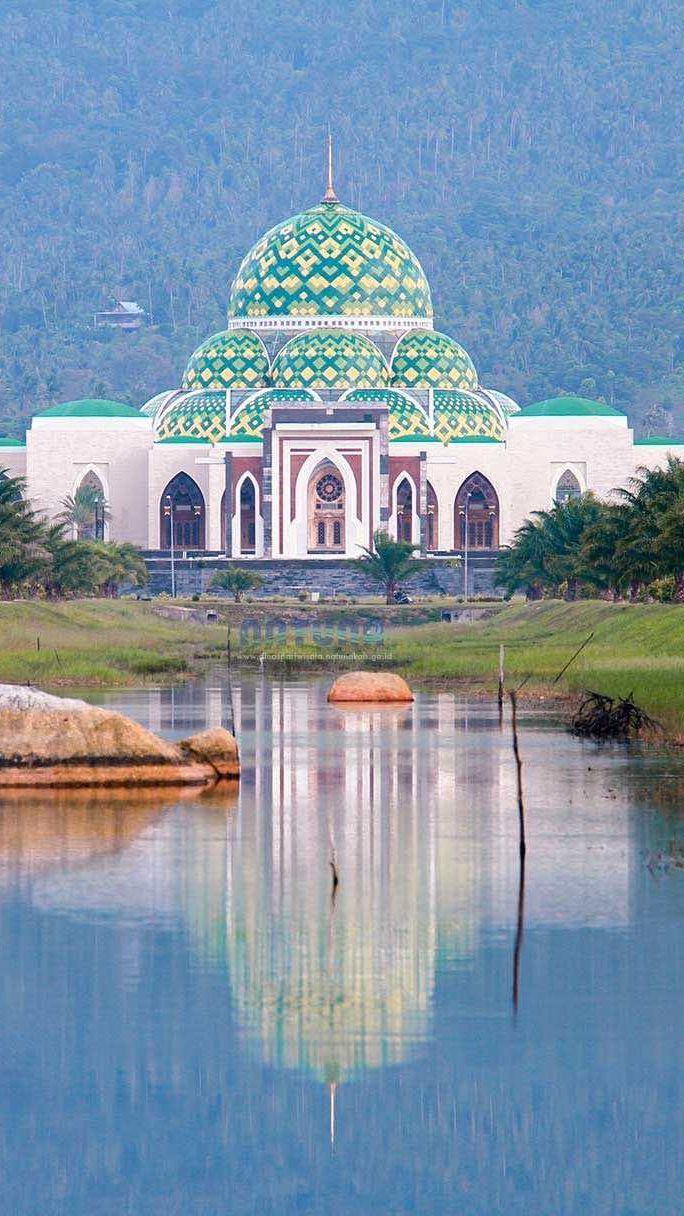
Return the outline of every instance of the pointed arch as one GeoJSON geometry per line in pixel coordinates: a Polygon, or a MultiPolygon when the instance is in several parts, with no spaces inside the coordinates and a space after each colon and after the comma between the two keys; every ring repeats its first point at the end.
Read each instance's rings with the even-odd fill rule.
{"type": "Polygon", "coordinates": [[[489,480],[478,471],[474,471],[462,484],[457,493],[454,504],[454,548],[463,550],[467,544],[468,550],[487,550],[499,548],[499,532],[500,512],[498,496],[489,480]]]}
{"type": "Polygon", "coordinates": [[[555,504],[561,505],[573,498],[578,498],[582,496],[582,487],[578,476],[570,467],[566,467],[560,474],[557,479],[553,496],[553,500],[555,504]]]}
{"type": "Polygon", "coordinates": [[[419,498],[415,482],[411,474],[404,470],[396,478],[392,487],[392,498],[391,531],[396,540],[409,542],[415,545],[420,544],[419,498]]]}
{"type": "MultiPolygon", "coordinates": [[[[261,511],[261,490],[257,479],[253,472],[246,470],[236,482],[234,496],[234,509],[229,522],[231,528],[232,556],[261,556],[263,552],[263,519],[261,511]]],[[[222,509],[222,521],[226,518],[222,509]]]]}
{"type": "Polygon", "coordinates": [[[178,472],[165,487],[160,499],[160,548],[164,550],[170,549],[173,529],[174,548],[182,550],[197,550],[205,548],[206,519],[206,507],[204,497],[198,485],[190,475],[184,472],[178,472]]]}
{"type": "MultiPolygon", "coordinates": [[[[358,518],[358,499],[356,478],[350,464],[344,455],[332,447],[320,447],[309,455],[298,472],[295,490],[295,524],[294,535],[295,543],[294,552],[285,555],[304,556],[309,550],[309,491],[314,471],[328,464],[332,466],[335,473],[339,474],[344,486],[344,523],[343,528],[344,548],[340,551],[350,555],[355,555],[363,541],[359,539],[361,524],[358,518]]],[[[280,539],[284,551],[287,536],[280,539]]]]}
{"type": "Polygon", "coordinates": [[[108,540],[108,490],[106,478],[103,471],[90,464],[86,469],[80,471],[74,481],[72,491],[73,512],[69,506],[69,514],[73,516],[71,521],[73,539],[108,540]]]}

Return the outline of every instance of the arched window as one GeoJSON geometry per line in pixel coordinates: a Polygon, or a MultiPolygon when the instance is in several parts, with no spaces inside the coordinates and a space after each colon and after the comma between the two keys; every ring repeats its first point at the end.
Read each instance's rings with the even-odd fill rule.
{"type": "Polygon", "coordinates": [[[254,554],[256,549],[256,492],[254,482],[250,476],[245,476],[240,488],[239,503],[240,525],[240,550],[242,554],[254,554]]]}
{"type": "Polygon", "coordinates": [[[71,516],[71,523],[78,539],[105,540],[105,524],[108,513],[104,490],[101,480],[93,470],[89,470],[82,479],[71,500],[67,505],[67,514],[71,516]]]}
{"type": "Polygon", "coordinates": [[[411,542],[413,538],[413,492],[411,483],[405,476],[399,483],[396,498],[396,540],[401,541],[411,542]]]}
{"type": "Polygon", "coordinates": [[[337,468],[329,461],[323,461],[313,472],[309,480],[308,493],[308,548],[310,552],[328,551],[332,552],[344,550],[345,544],[345,509],[346,499],[344,482],[337,468]]]}
{"type": "Polygon", "coordinates": [[[426,547],[428,551],[435,551],[438,547],[438,527],[439,519],[438,504],[436,495],[432,486],[428,481],[427,485],[426,508],[427,512],[426,529],[426,547]]]}
{"type": "Polygon", "coordinates": [[[478,472],[474,472],[461,486],[456,497],[454,509],[454,528],[455,548],[463,550],[466,546],[471,550],[486,550],[498,548],[499,542],[499,504],[497,495],[488,479],[478,472]]]}
{"type": "Polygon", "coordinates": [[[174,547],[181,550],[205,549],[205,523],[206,515],[204,498],[196,482],[187,473],[181,472],[169,482],[161,497],[160,506],[160,531],[161,549],[171,549],[171,530],[173,526],[174,547]]]}
{"type": "Polygon", "coordinates": [[[558,481],[556,489],[555,501],[559,505],[565,504],[568,500],[581,497],[582,491],[578,480],[571,470],[566,469],[558,481]]]}

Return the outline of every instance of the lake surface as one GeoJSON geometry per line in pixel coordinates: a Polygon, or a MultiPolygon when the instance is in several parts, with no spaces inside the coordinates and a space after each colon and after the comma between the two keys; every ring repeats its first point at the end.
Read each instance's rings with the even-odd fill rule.
{"type": "MultiPolygon", "coordinates": [[[[462,703],[447,693],[420,694],[415,706],[399,710],[345,710],[325,704],[329,677],[278,682],[250,673],[233,676],[232,701],[244,766],[239,795],[62,795],[0,802],[0,1118],[1,1212],[19,1216],[241,1216],[271,1214],[527,1216],[681,1214],[684,1088],[684,872],[659,864],[671,841],[684,843],[680,810],[684,772],[662,757],[598,747],[572,739],[539,711],[522,715],[521,744],[527,805],[528,849],[517,1015],[512,1000],[519,886],[514,766],[508,721],[500,727],[495,706],[462,703]],[[341,882],[333,901],[330,862],[333,850],[341,882]]],[[[225,672],[177,689],[100,696],[171,738],[227,720],[231,695],[225,672]]]]}

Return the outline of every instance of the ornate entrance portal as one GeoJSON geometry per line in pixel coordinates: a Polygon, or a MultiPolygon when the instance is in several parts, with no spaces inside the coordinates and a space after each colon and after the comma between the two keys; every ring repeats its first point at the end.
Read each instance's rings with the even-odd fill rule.
{"type": "Polygon", "coordinates": [[[315,469],[310,480],[308,490],[308,552],[313,553],[327,552],[338,553],[345,551],[345,492],[344,483],[338,471],[331,462],[325,462],[315,469]]]}

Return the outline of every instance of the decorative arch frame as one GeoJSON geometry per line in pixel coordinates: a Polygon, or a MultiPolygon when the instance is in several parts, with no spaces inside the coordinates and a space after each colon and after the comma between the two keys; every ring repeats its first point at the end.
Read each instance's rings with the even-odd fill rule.
{"type": "Polygon", "coordinates": [[[182,468],[172,476],[162,491],[159,501],[159,549],[165,551],[169,551],[171,546],[167,541],[167,536],[170,543],[170,529],[167,525],[168,517],[165,513],[165,500],[170,493],[174,482],[180,482],[182,478],[188,483],[191,495],[195,497],[195,502],[190,504],[193,514],[191,519],[180,521],[189,524],[197,520],[197,543],[184,543],[182,536],[178,540],[179,522],[174,515],[173,521],[174,525],[174,549],[179,550],[204,550],[206,545],[207,511],[205,496],[196,480],[182,468]],[[195,507],[200,507],[199,512],[195,513],[195,507]]]}
{"type": "Polygon", "coordinates": [[[427,478],[426,487],[426,509],[425,532],[425,547],[427,552],[433,552],[439,550],[439,498],[431,482],[427,478]]]}
{"type": "Polygon", "coordinates": [[[455,550],[463,550],[464,546],[465,508],[468,494],[481,493],[485,503],[481,519],[474,520],[471,508],[469,512],[469,532],[475,527],[476,543],[472,543],[468,537],[468,550],[499,549],[500,515],[500,502],[494,487],[487,477],[477,469],[464,479],[455,496],[453,507],[453,537],[455,550]],[[483,537],[489,537],[490,543],[479,543],[479,527],[482,523],[483,537]],[[488,522],[491,528],[491,534],[487,529],[488,522]]]}
{"type": "Polygon", "coordinates": [[[234,509],[231,516],[231,552],[233,556],[250,556],[259,557],[263,555],[263,534],[264,524],[261,506],[261,489],[257,479],[252,471],[246,470],[241,475],[236,483],[234,493],[234,509]],[[251,482],[254,489],[255,513],[255,545],[253,553],[243,551],[241,533],[241,493],[245,482],[251,482]]]}
{"type": "Polygon", "coordinates": [[[412,513],[411,542],[417,549],[420,545],[420,503],[419,494],[414,479],[408,471],[404,470],[397,475],[392,486],[390,525],[390,533],[396,540],[398,533],[398,495],[401,485],[405,480],[410,485],[412,496],[412,513]]]}
{"type": "MultiPolygon", "coordinates": [[[[98,480],[102,489],[105,506],[111,509],[108,478],[103,469],[93,462],[82,468],[76,475],[72,484],[71,497],[75,497],[78,490],[88,477],[92,475],[98,480]]],[[[110,537],[110,522],[106,515],[102,522],[102,540],[108,541],[110,537]]],[[[72,539],[77,539],[77,527],[72,527],[72,539]]]]}
{"type": "Polygon", "coordinates": [[[311,475],[320,464],[329,463],[335,467],[343,480],[345,492],[345,549],[339,556],[355,556],[359,545],[358,497],[356,480],[353,470],[343,454],[333,448],[321,447],[312,452],[303,463],[298,473],[295,488],[295,504],[294,535],[294,552],[286,552],[286,536],[281,537],[280,544],[284,556],[308,557],[308,492],[311,475]]]}
{"type": "Polygon", "coordinates": [[[556,505],[559,484],[565,475],[569,473],[576,479],[581,496],[587,492],[586,479],[582,470],[575,464],[569,462],[558,469],[552,483],[552,494],[551,496],[552,504],[556,505]]]}

